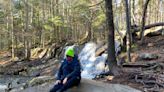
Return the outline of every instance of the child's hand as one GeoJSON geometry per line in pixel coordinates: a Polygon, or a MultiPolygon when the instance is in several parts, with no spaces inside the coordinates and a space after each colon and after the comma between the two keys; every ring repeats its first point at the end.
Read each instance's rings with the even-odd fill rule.
{"type": "Polygon", "coordinates": [[[64,77],[63,84],[66,84],[68,78],[66,77],[65,79],[64,77]]]}
{"type": "Polygon", "coordinates": [[[61,83],[61,80],[58,80],[54,83],[57,84],[61,83]]]}

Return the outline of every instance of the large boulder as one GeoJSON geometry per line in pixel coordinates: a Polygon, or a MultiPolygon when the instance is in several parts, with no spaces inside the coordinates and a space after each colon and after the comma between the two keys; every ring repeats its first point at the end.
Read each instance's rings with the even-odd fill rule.
{"type": "Polygon", "coordinates": [[[140,91],[135,89],[128,86],[123,85],[119,84],[110,84],[99,82],[98,82],[91,80],[82,80],[81,86],[80,84],[78,87],[76,87],[71,89],[66,92],[142,92],[140,91]]]}
{"type": "MultiPolygon", "coordinates": [[[[75,87],[74,87],[66,92],[142,92],[140,91],[135,89],[128,86],[123,85],[119,84],[106,84],[108,83],[97,82],[93,80],[82,79],[81,84],[79,86],[75,87]]],[[[49,92],[49,90],[53,87],[54,83],[49,83],[51,84],[47,84],[34,87],[29,88],[25,90],[20,90],[18,91],[19,90],[15,91],[10,91],[13,92],[49,92]]]]}

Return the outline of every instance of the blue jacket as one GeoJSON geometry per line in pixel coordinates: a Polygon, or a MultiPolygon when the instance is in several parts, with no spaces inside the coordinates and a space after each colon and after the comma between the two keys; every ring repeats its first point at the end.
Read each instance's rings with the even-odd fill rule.
{"type": "Polygon", "coordinates": [[[81,69],[80,62],[78,60],[77,56],[74,57],[72,62],[68,62],[65,58],[64,61],[64,63],[63,61],[59,69],[57,76],[57,80],[62,80],[67,77],[68,79],[72,77],[76,77],[80,79],[81,79],[81,69]]]}

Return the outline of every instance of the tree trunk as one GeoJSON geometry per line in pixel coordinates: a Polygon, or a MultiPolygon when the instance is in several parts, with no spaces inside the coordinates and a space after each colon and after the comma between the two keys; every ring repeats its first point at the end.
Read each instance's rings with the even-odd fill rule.
{"type": "Polygon", "coordinates": [[[114,37],[115,39],[114,34],[114,28],[113,15],[112,4],[112,0],[105,0],[106,14],[107,29],[108,31],[108,63],[107,61],[109,69],[114,75],[118,75],[119,73],[116,68],[117,67],[117,63],[115,53],[115,47],[114,43],[115,45],[114,41],[114,37]]]}
{"type": "MultiPolygon", "coordinates": [[[[4,49],[2,47],[2,41],[0,41],[0,50],[4,49]]],[[[2,34],[0,34],[0,39],[2,39],[2,34]]]]}
{"type": "MultiPolygon", "coordinates": [[[[6,21],[7,19],[6,28],[9,32],[10,29],[9,28],[9,16],[7,16],[6,21]]],[[[7,40],[7,47],[8,45],[7,49],[11,48],[10,47],[10,42],[11,41],[7,40]]],[[[10,38],[10,32],[7,33],[7,38],[10,38]]]]}
{"type": "Polygon", "coordinates": [[[90,41],[92,38],[92,24],[89,20],[88,22],[88,33],[89,33],[87,41],[90,41]]]}
{"type": "Polygon", "coordinates": [[[129,7],[128,0],[125,0],[126,14],[126,18],[127,32],[127,50],[128,62],[131,62],[131,55],[130,57],[131,49],[131,40],[132,42],[131,37],[131,33],[130,28],[131,30],[130,26],[131,26],[130,18],[129,14],[130,15],[129,11],[129,7]]]}
{"type": "Polygon", "coordinates": [[[136,19],[135,16],[135,1],[137,0],[133,0],[132,3],[132,10],[131,8],[132,12],[131,11],[132,16],[133,24],[136,24],[135,19],[136,19]]]}
{"type": "Polygon", "coordinates": [[[145,20],[146,15],[147,11],[147,8],[150,0],[147,0],[144,6],[143,14],[142,19],[142,23],[140,35],[141,43],[143,43],[144,37],[144,32],[145,20]]]}
{"type": "Polygon", "coordinates": [[[12,60],[14,60],[15,55],[14,44],[14,36],[13,23],[13,11],[12,7],[13,9],[12,4],[12,0],[10,0],[10,23],[11,27],[10,25],[11,34],[11,38],[12,48],[11,52],[12,56],[12,60]]]}
{"type": "MultiPolygon", "coordinates": [[[[29,9],[28,0],[25,0],[25,5],[26,9],[25,7],[26,11],[25,9],[26,14],[25,21],[25,33],[30,33],[28,32],[29,30],[29,26],[28,28],[29,22],[29,9]]],[[[30,58],[30,53],[29,42],[29,38],[28,40],[29,36],[28,38],[29,35],[25,35],[25,59],[29,60],[30,58]]]]}
{"type": "MultiPolygon", "coordinates": [[[[58,40],[56,40],[60,42],[61,41],[61,37],[60,32],[61,34],[60,30],[60,26],[56,26],[57,36],[58,40]]],[[[59,13],[59,0],[55,0],[57,1],[54,3],[56,3],[56,7],[54,8],[56,8],[55,12],[57,16],[61,15],[59,13]]]]}
{"type": "MultiPolygon", "coordinates": [[[[42,1],[42,7],[43,5],[42,10],[43,11],[42,14],[43,16],[42,25],[45,24],[46,19],[45,18],[46,13],[45,15],[45,7],[46,9],[45,4],[46,3],[45,0],[42,1]]],[[[46,47],[45,46],[44,42],[45,43],[44,41],[45,39],[44,29],[42,26],[41,33],[41,38],[42,48],[46,47]]]]}

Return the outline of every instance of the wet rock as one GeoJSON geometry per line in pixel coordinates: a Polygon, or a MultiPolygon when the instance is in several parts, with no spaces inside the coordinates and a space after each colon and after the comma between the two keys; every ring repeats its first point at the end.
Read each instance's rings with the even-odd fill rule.
{"type": "Polygon", "coordinates": [[[157,59],[159,56],[155,54],[149,53],[141,53],[139,56],[140,59],[145,60],[150,60],[157,59]]]}
{"type": "Polygon", "coordinates": [[[0,92],[10,92],[11,90],[24,89],[26,85],[26,82],[32,79],[29,77],[14,76],[0,76],[0,92]]]}
{"type": "Polygon", "coordinates": [[[29,76],[28,75],[27,71],[23,71],[18,73],[20,74],[19,75],[25,76],[29,76]]]}
{"type": "Polygon", "coordinates": [[[53,78],[55,77],[49,76],[42,76],[34,78],[28,82],[28,85],[29,87],[42,84],[46,82],[50,82],[55,79],[53,78]]]}

